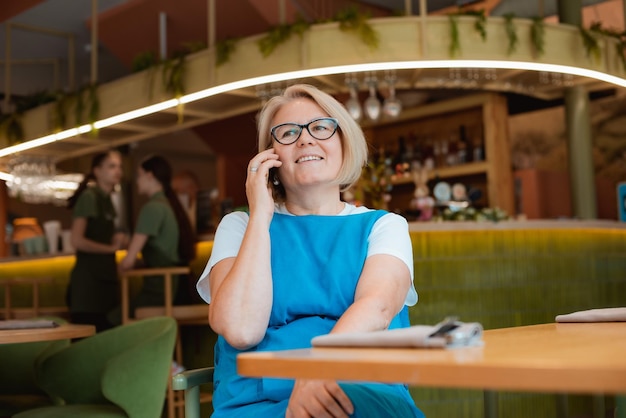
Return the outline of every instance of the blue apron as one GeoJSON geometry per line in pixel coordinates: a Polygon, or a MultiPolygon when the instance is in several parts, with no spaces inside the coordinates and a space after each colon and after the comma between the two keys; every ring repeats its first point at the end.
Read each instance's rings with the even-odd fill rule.
{"type": "MultiPolygon", "coordinates": [[[[375,222],[387,212],[381,211],[371,211],[360,214],[341,216],[295,216],[275,214],[270,227],[273,289],[273,304],[267,333],[260,344],[246,351],[261,351],[308,348],[313,337],[329,333],[341,316],[354,301],[354,293],[367,255],[369,235],[375,222]]],[[[241,351],[232,347],[220,335],[215,346],[215,368],[213,401],[214,411],[213,417],[275,417],[284,416],[294,381],[286,379],[240,377],[236,372],[236,357],[241,351]]],[[[362,384],[340,384],[355,406],[354,417],[424,417],[415,406],[406,386],[372,383],[362,384]]],[[[409,326],[407,306],[390,323],[389,329],[409,326]]]]}

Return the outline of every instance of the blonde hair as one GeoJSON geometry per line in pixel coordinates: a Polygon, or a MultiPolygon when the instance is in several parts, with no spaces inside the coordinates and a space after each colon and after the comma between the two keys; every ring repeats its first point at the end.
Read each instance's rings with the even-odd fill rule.
{"type": "MultiPolygon", "coordinates": [[[[295,100],[304,98],[314,102],[330,117],[337,119],[338,123],[338,130],[343,152],[343,161],[336,181],[340,186],[341,191],[347,190],[360,178],[363,166],[367,163],[368,153],[368,146],[362,130],[358,123],[351,117],[343,105],[330,95],[311,85],[303,84],[289,86],[281,95],[270,98],[260,111],[257,121],[257,126],[259,139],[258,146],[259,153],[272,147],[273,139],[270,132],[275,115],[283,106],[295,100]]],[[[284,190],[281,185],[274,190],[284,198],[284,190]]]]}

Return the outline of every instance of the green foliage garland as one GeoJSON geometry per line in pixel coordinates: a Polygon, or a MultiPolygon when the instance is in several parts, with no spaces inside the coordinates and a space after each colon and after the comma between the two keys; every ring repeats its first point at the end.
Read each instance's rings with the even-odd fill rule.
{"type": "Polygon", "coordinates": [[[531,40],[535,50],[537,57],[541,57],[545,51],[545,28],[543,19],[540,17],[534,17],[531,29],[531,40]]]}
{"type": "Polygon", "coordinates": [[[606,36],[611,37],[617,40],[615,44],[616,53],[620,60],[624,69],[626,70],[626,56],[625,52],[626,46],[626,31],[620,32],[606,28],[603,28],[601,22],[594,22],[590,27],[590,31],[606,36]]]}
{"type": "Polygon", "coordinates": [[[508,48],[507,52],[509,55],[515,52],[517,48],[518,41],[517,30],[513,22],[513,18],[516,16],[512,13],[508,13],[504,15],[505,21],[505,27],[506,33],[508,40],[508,48]]]}
{"type": "Polygon", "coordinates": [[[270,29],[267,34],[258,41],[259,50],[264,57],[268,57],[279,45],[284,43],[294,34],[300,36],[311,26],[305,21],[298,19],[294,24],[288,25],[279,25],[270,29]]]}
{"type": "Polygon", "coordinates": [[[139,72],[147,69],[156,65],[158,61],[156,54],[152,51],[144,51],[135,56],[132,62],[132,67],[131,65],[132,72],[139,72]]]}
{"type": "Polygon", "coordinates": [[[225,39],[225,40],[217,42],[215,46],[216,48],[216,66],[218,67],[226,63],[229,59],[232,54],[236,49],[236,44],[239,39],[225,39]]]}
{"type": "Polygon", "coordinates": [[[184,95],[185,89],[184,81],[185,69],[185,54],[180,53],[170,59],[163,61],[162,66],[162,77],[163,87],[167,93],[171,93],[175,98],[184,95]]]}
{"type": "Polygon", "coordinates": [[[448,17],[450,25],[450,38],[449,53],[450,57],[455,57],[460,50],[459,33],[458,28],[458,24],[457,15],[451,13],[448,17]]]}
{"type": "Polygon", "coordinates": [[[579,29],[584,46],[588,57],[591,58],[593,57],[596,61],[599,61],[601,57],[601,52],[598,40],[591,31],[584,28],[584,27],[580,26],[579,29]]]}
{"type": "Polygon", "coordinates": [[[72,95],[61,91],[56,94],[57,96],[54,106],[52,116],[52,127],[54,132],[59,132],[65,129],[67,125],[68,115],[68,111],[75,99],[72,95]]]}
{"type": "Polygon", "coordinates": [[[347,32],[354,32],[372,51],[378,48],[380,42],[378,33],[376,32],[368,22],[370,16],[366,14],[361,14],[356,7],[350,7],[338,12],[334,18],[334,20],[338,21],[340,30],[347,32]]]}
{"type": "Polygon", "coordinates": [[[15,112],[0,115],[0,131],[3,132],[8,142],[8,146],[20,143],[24,140],[24,133],[22,123],[22,113],[15,111],[15,112]]]}
{"type": "Polygon", "coordinates": [[[484,8],[479,10],[471,10],[463,12],[464,15],[472,16],[476,17],[474,25],[475,30],[479,33],[484,43],[487,38],[486,23],[486,16],[484,8]]]}

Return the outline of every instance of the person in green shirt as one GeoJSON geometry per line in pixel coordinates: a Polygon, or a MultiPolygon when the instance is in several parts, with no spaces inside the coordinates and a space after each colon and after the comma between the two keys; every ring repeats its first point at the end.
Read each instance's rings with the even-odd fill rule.
{"type": "MultiPolygon", "coordinates": [[[[132,269],[138,264],[138,256],[141,252],[142,267],[162,267],[186,265],[195,257],[195,239],[192,227],[187,215],[171,186],[172,172],[170,164],[161,156],[150,156],[138,166],[136,180],[139,194],[149,198],[140,211],[134,232],[130,241],[126,255],[119,265],[121,271],[132,269]]],[[[141,290],[130,303],[131,316],[136,307],[164,305],[164,285],[162,276],[148,276],[144,278],[141,290]]],[[[120,309],[116,308],[108,316],[110,322],[117,323],[121,321],[120,309]]],[[[173,294],[176,294],[178,281],[176,277],[172,282],[173,294]]]]}
{"type": "Polygon", "coordinates": [[[127,244],[127,236],[120,232],[116,233],[114,224],[116,212],[111,199],[111,193],[121,180],[122,172],[122,159],[118,151],[111,150],[95,155],[92,161],[90,172],[86,175],[73,196],[68,199],[68,207],[72,209],[71,242],[76,250],[75,264],[71,272],[67,293],[67,303],[69,308],[71,321],[75,323],[95,325],[98,332],[112,327],[106,318],[107,313],[119,302],[119,287],[115,252],[127,244]]]}

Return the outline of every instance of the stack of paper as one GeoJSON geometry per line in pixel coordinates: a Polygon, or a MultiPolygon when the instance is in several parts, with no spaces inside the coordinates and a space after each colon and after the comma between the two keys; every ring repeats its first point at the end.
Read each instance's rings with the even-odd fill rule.
{"type": "Polygon", "coordinates": [[[0,330],[21,329],[44,328],[51,328],[56,327],[59,325],[52,320],[38,319],[40,320],[0,320],[0,330]]]}
{"type": "Polygon", "coordinates": [[[465,323],[454,320],[447,320],[434,326],[418,325],[399,329],[365,332],[328,334],[313,338],[311,342],[314,347],[414,347],[437,348],[447,348],[482,345],[483,326],[479,323],[465,323]]]}

